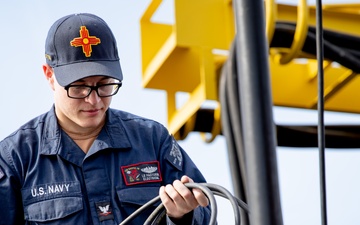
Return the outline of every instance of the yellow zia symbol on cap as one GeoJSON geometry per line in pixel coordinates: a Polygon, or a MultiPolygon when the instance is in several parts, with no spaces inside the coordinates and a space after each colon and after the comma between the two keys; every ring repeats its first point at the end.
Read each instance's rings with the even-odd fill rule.
{"type": "Polygon", "coordinates": [[[80,29],[80,37],[75,38],[70,42],[71,46],[78,47],[82,46],[82,49],[86,57],[90,57],[91,55],[92,49],[92,45],[97,45],[101,43],[100,38],[98,38],[95,36],[89,36],[89,32],[86,26],[81,26],[80,29]]]}

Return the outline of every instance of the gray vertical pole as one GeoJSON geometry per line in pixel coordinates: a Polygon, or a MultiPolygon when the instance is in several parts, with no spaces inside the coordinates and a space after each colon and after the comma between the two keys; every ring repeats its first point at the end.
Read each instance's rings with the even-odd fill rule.
{"type": "Polygon", "coordinates": [[[248,196],[248,202],[250,209],[250,225],[283,225],[282,217],[279,188],[277,167],[276,150],[275,125],[273,119],[268,57],[268,46],[265,33],[264,0],[233,0],[236,21],[236,47],[240,102],[240,109],[242,114],[243,130],[247,174],[248,196]]]}

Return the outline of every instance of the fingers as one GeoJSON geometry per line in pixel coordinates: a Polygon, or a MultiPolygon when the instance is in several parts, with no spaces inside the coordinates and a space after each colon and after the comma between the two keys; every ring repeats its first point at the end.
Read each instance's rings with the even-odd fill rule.
{"type": "Polygon", "coordinates": [[[160,188],[159,194],[163,204],[167,211],[167,214],[171,217],[176,218],[180,218],[184,215],[196,208],[199,205],[196,200],[192,193],[181,181],[177,180],[175,180],[172,185],[169,184],[160,188]]]}
{"type": "Polygon", "coordinates": [[[199,205],[190,189],[187,188],[181,181],[177,180],[176,179],[171,187],[171,185],[167,185],[168,189],[173,191],[172,194],[172,196],[170,196],[174,201],[176,203],[185,208],[191,209],[189,211],[193,210],[195,208],[199,205]]]}
{"type": "Polygon", "coordinates": [[[193,184],[193,180],[189,177],[185,175],[183,177],[182,175],[181,182],[184,183],[188,183],[192,182],[193,184]]]}
{"type": "Polygon", "coordinates": [[[196,189],[196,188],[192,190],[194,196],[199,205],[203,206],[201,207],[205,207],[209,204],[209,200],[208,199],[200,189],[196,189]]]}
{"type": "MultiPolygon", "coordinates": [[[[193,194],[199,205],[203,206],[201,207],[205,207],[209,204],[209,200],[208,199],[200,189],[194,188],[192,191],[193,194]]],[[[181,182],[184,183],[193,183],[193,180],[189,177],[185,175],[181,178],[181,182]]]]}
{"type": "Polygon", "coordinates": [[[166,209],[168,216],[175,218],[180,218],[187,213],[191,211],[198,206],[196,200],[192,202],[192,203],[185,199],[185,198],[189,198],[186,196],[192,195],[190,191],[178,180],[174,181],[173,185],[168,184],[164,188],[164,186],[161,187],[159,193],[161,200],[163,204],[166,209]],[[185,187],[180,187],[179,183],[184,186],[185,187]],[[188,193],[185,192],[190,192],[188,193]],[[184,196],[181,195],[183,194],[184,196]]]}
{"type": "Polygon", "coordinates": [[[167,212],[168,216],[176,218],[180,218],[182,217],[182,213],[181,212],[177,212],[177,208],[175,204],[171,198],[168,195],[165,190],[165,188],[166,187],[162,186],[159,191],[159,195],[162,202],[167,212]]]}
{"type": "Polygon", "coordinates": [[[193,182],[193,180],[186,176],[182,176],[181,181],[175,180],[172,185],[169,184],[160,188],[159,193],[162,202],[167,211],[167,214],[171,217],[176,218],[180,218],[187,213],[193,210],[200,205],[206,207],[209,203],[207,198],[201,190],[195,188],[191,190],[187,188],[184,184],[185,183],[193,182]]]}

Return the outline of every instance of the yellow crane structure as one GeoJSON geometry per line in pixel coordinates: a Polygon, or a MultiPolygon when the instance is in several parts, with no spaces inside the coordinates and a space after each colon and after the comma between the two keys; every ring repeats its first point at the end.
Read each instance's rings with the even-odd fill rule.
{"type": "MultiPolygon", "coordinates": [[[[152,17],[162,2],[161,0],[153,0],[144,13],[141,20],[142,68],[142,83],[145,88],[164,90],[167,94],[168,125],[171,132],[179,139],[185,138],[191,127],[197,111],[209,101],[219,101],[218,90],[219,72],[227,57],[227,53],[234,39],[235,31],[233,11],[231,0],[200,0],[194,1],[188,0],[174,1],[174,8],[175,24],[164,24],[152,22],[152,17]],[[186,93],[189,97],[185,104],[179,106],[176,97],[176,93],[186,93]]],[[[270,44],[273,39],[277,22],[292,23],[294,27],[293,39],[290,46],[270,46],[269,53],[272,97],[274,106],[281,106],[310,109],[315,109],[317,102],[317,63],[315,55],[302,51],[309,27],[315,27],[315,6],[307,5],[305,0],[299,1],[299,6],[278,4],[274,0],[265,1],[266,17],[266,33],[270,44]]],[[[325,94],[325,109],[331,111],[360,113],[360,104],[357,100],[360,96],[358,89],[360,85],[360,79],[352,69],[326,58],[324,62],[325,94]]],[[[360,4],[332,4],[323,6],[324,28],[335,33],[357,37],[360,35],[360,30],[356,28],[360,19],[360,4]]],[[[219,125],[214,124],[213,135],[219,134],[219,125]]],[[[214,121],[220,121],[214,114],[214,121]]],[[[314,42],[309,48],[315,48],[314,42]]]]}
{"type": "MultiPolygon", "coordinates": [[[[170,132],[179,140],[185,139],[189,132],[200,132],[205,142],[211,142],[219,135],[230,134],[224,130],[224,109],[238,104],[222,98],[221,92],[239,91],[239,86],[233,84],[240,82],[238,78],[230,77],[226,82],[222,80],[226,73],[234,73],[230,70],[239,70],[239,65],[233,62],[240,58],[246,59],[249,55],[240,55],[234,50],[248,48],[236,42],[236,35],[244,37],[236,23],[236,14],[246,14],[250,7],[235,9],[234,0],[172,0],[174,20],[173,25],[153,21],[154,14],[162,4],[162,0],[152,0],[140,20],[142,56],[142,84],[144,88],[163,90],[166,92],[168,125],[170,132]],[[181,94],[188,97],[185,101],[178,99],[181,94]]],[[[242,0],[250,6],[257,1],[262,6],[251,18],[259,17],[260,22],[249,28],[250,32],[255,31],[254,35],[264,35],[265,49],[254,49],[253,55],[266,51],[268,61],[262,66],[268,67],[268,73],[261,78],[269,81],[271,105],[307,109],[318,109],[318,94],[319,72],[323,72],[323,91],[324,110],[339,112],[360,113],[360,90],[360,80],[357,75],[360,71],[360,29],[356,29],[360,20],[360,4],[327,4],[322,7],[324,61],[319,63],[317,58],[316,39],[316,6],[307,4],[307,0],[299,0],[297,5],[277,4],[275,0],[258,1],[254,0],[242,0]]],[[[237,145],[229,155],[236,159],[231,163],[235,194],[246,201],[251,191],[247,186],[248,180],[245,165],[250,156],[238,150],[248,140],[240,133],[232,133],[231,145],[237,145]]],[[[316,126],[289,126],[276,124],[276,146],[318,147],[316,126]]],[[[325,126],[326,147],[347,148],[359,147],[360,130],[359,126],[325,126]]],[[[236,126],[233,130],[244,130],[241,121],[245,119],[237,118],[226,123],[236,126]],[[231,124],[235,121],[240,123],[231,124]]],[[[281,218],[268,218],[272,223],[262,223],[253,218],[252,224],[282,224],[281,218]]],[[[274,203],[278,204],[276,185],[273,189],[274,203]]],[[[281,211],[279,206],[273,204],[273,211],[281,211]]],[[[265,210],[257,206],[251,208],[253,215],[256,209],[265,210]]],[[[272,172],[276,184],[276,170],[272,172]]],[[[269,115],[272,115],[271,109],[267,108],[269,115]]],[[[243,218],[244,224],[250,222],[243,218]]],[[[270,131],[268,139],[272,139],[270,131]]],[[[274,168],[271,164],[268,168],[274,168]]]]}

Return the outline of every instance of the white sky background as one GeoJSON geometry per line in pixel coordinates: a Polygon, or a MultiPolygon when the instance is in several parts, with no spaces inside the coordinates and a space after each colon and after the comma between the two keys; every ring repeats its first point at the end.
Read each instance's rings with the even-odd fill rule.
{"type": "MultiPolygon", "coordinates": [[[[30,119],[49,110],[53,102],[52,92],[42,72],[42,65],[44,61],[44,44],[47,32],[52,23],[59,18],[70,13],[87,12],[96,14],[103,18],[111,27],[118,41],[118,46],[124,77],[123,87],[119,91],[118,95],[113,98],[112,107],[131,112],[146,117],[154,119],[166,125],[167,118],[165,93],[161,91],[143,89],[141,85],[141,52],[139,19],[151,0],[124,1],[126,0],[96,1],[92,0],[84,1],[65,0],[59,1],[37,0],[27,1],[13,0],[2,3],[0,9],[0,52],[0,75],[2,79],[0,94],[1,113],[0,122],[0,140],[8,135],[30,119]]],[[[296,149],[278,148],[278,164],[284,225],[321,225],[320,211],[318,149],[296,149]]],[[[328,211],[328,225],[344,224],[349,225],[360,224],[360,175],[360,151],[327,150],[326,155],[328,211]]],[[[180,143],[193,159],[210,183],[217,183],[232,191],[225,141],[223,137],[219,137],[211,144],[205,144],[196,132],[180,143]]],[[[275,108],[274,113],[275,121],[285,123],[317,123],[317,113],[293,109],[275,108]]],[[[218,220],[220,225],[233,223],[232,209],[226,201],[219,199],[219,211],[218,220]]],[[[352,115],[341,116],[335,113],[328,113],[325,120],[332,123],[360,123],[360,117],[352,115]]],[[[296,4],[298,1],[283,1],[277,2],[296,4]]],[[[172,14],[165,13],[158,16],[166,17],[172,14]]],[[[323,1],[323,3],[331,3],[340,1],[323,1]]],[[[315,0],[308,3],[315,4],[315,0]]]]}

